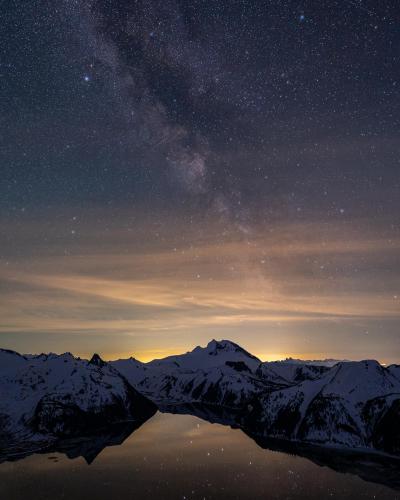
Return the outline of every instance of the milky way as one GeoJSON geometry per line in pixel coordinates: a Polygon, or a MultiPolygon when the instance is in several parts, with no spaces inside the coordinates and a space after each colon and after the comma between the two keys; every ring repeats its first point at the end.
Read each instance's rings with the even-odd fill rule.
{"type": "Polygon", "coordinates": [[[4,346],[28,349],[38,341],[42,349],[115,352],[139,351],[145,353],[179,350],[215,336],[232,337],[259,354],[329,355],[379,357],[384,360],[398,356],[399,296],[400,128],[400,38],[397,1],[217,1],[42,0],[22,6],[16,1],[7,2],[0,37],[1,113],[1,224],[4,241],[1,251],[5,324],[0,331],[4,346]]]}

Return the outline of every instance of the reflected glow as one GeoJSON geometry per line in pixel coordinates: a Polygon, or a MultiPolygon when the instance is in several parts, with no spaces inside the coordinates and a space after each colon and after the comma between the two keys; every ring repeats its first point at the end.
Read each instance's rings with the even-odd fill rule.
{"type": "Polygon", "coordinates": [[[114,498],[152,498],[156,500],[170,498],[202,499],[207,498],[238,499],[261,498],[318,499],[325,498],[327,490],[336,498],[379,498],[383,500],[392,499],[395,492],[387,487],[363,481],[355,475],[338,473],[327,467],[321,467],[307,459],[279,452],[262,449],[241,431],[217,424],[211,424],[193,416],[162,414],[158,413],[130,436],[122,445],[105,448],[89,467],[82,457],[70,460],[61,454],[34,455],[17,462],[0,464],[1,491],[5,499],[24,500],[31,497],[32,491],[40,499],[61,498],[87,499],[88,495],[99,500],[114,498]]]}

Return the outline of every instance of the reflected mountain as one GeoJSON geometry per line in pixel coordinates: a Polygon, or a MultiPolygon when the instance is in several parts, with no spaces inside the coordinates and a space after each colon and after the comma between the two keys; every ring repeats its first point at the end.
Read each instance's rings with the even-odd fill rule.
{"type": "MultiPolygon", "coordinates": [[[[159,406],[159,412],[164,413],[195,416],[205,421],[239,429],[262,448],[305,458],[320,466],[326,466],[337,472],[353,474],[367,481],[384,485],[400,491],[400,458],[374,452],[364,453],[358,451],[311,445],[268,438],[257,434],[254,429],[243,427],[242,413],[237,410],[202,404],[181,404],[177,405],[159,406]]],[[[26,436],[21,436],[21,442],[14,442],[11,447],[6,447],[6,441],[0,442],[0,463],[6,461],[16,461],[33,454],[63,453],[70,459],[83,457],[88,464],[92,463],[101,452],[107,447],[120,445],[149,419],[138,421],[130,421],[113,424],[87,435],[70,437],[54,441],[54,437],[49,437],[49,441],[29,442],[26,436]]]]}
{"type": "Polygon", "coordinates": [[[381,484],[395,489],[400,490],[400,458],[373,452],[369,453],[364,453],[353,450],[326,447],[273,439],[254,435],[246,429],[242,429],[246,434],[258,444],[261,448],[290,454],[306,458],[318,465],[328,467],[339,473],[347,473],[355,475],[366,481],[381,484]]]}
{"type": "MultiPolygon", "coordinates": [[[[373,360],[333,363],[329,360],[308,362],[289,360],[278,362],[263,362],[233,342],[212,340],[206,347],[198,347],[187,353],[145,363],[132,359],[105,362],[96,354],[89,360],[84,360],[67,353],[61,354],[21,355],[15,351],[0,350],[0,461],[14,461],[33,454],[61,452],[70,458],[83,457],[90,465],[104,448],[121,444],[158,410],[162,413],[188,415],[241,430],[261,447],[303,457],[339,472],[348,472],[367,480],[400,489],[400,456],[392,456],[400,453],[400,374],[398,365],[385,367],[373,360]]],[[[160,430],[162,438],[170,443],[175,439],[164,429],[160,430]]],[[[158,445],[159,435],[148,440],[146,447],[158,445]]]]}
{"type": "Polygon", "coordinates": [[[134,432],[145,423],[148,419],[140,421],[130,421],[112,424],[106,428],[101,428],[95,433],[69,438],[54,440],[54,438],[49,436],[49,440],[42,439],[41,441],[31,442],[25,438],[18,442],[14,441],[12,446],[5,447],[4,442],[0,441],[0,463],[7,461],[17,461],[34,454],[39,454],[60,453],[64,454],[70,459],[74,459],[82,456],[88,464],[91,464],[102,451],[107,447],[120,445],[134,432]]]}
{"type": "Polygon", "coordinates": [[[400,490],[400,458],[372,451],[363,453],[359,451],[342,448],[326,447],[265,437],[256,433],[254,429],[242,426],[244,412],[203,404],[189,404],[187,405],[170,405],[159,408],[161,412],[192,415],[212,423],[216,423],[229,426],[235,429],[240,429],[263,449],[285,453],[305,458],[320,466],[326,466],[338,472],[356,475],[363,480],[388,486],[394,489],[400,490]]]}

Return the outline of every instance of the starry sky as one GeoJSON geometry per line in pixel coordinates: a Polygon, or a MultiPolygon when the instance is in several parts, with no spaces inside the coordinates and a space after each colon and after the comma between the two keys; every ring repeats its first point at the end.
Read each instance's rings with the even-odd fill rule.
{"type": "Polygon", "coordinates": [[[285,357],[375,359],[387,363],[400,361],[400,20],[397,0],[246,0],[38,0],[34,2],[3,1],[0,40],[0,232],[0,346],[24,352],[70,351],[85,357],[96,351],[107,359],[133,355],[143,360],[186,351],[213,338],[230,338],[265,360],[285,357]]]}

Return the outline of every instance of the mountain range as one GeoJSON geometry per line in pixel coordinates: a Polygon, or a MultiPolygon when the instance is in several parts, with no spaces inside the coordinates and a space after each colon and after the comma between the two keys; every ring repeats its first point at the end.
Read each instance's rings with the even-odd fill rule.
{"type": "Polygon", "coordinates": [[[231,423],[259,439],[270,439],[298,443],[400,454],[400,365],[393,365],[386,367],[373,360],[357,361],[305,361],[290,359],[274,362],[263,362],[230,340],[212,341],[205,347],[197,347],[191,352],[145,363],[132,358],[106,362],[96,354],[88,361],[66,354],[22,355],[12,351],[0,349],[0,448],[20,447],[22,442],[37,443],[84,435],[120,422],[131,422],[136,427],[154,414],[156,410],[196,404],[197,410],[210,415],[208,408],[214,408],[215,413],[229,414],[231,423]]]}

